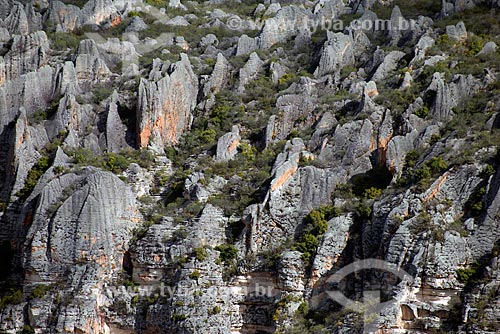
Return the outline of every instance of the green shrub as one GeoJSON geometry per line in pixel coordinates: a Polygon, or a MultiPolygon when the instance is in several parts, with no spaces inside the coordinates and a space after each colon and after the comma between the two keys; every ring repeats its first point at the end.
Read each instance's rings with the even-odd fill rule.
{"type": "Polygon", "coordinates": [[[368,199],[374,199],[379,197],[382,193],[382,189],[380,189],[373,187],[369,187],[371,188],[366,189],[364,193],[364,197],[368,199]]]}
{"type": "Polygon", "coordinates": [[[140,296],[136,295],[132,297],[131,302],[132,305],[135,305],[139,303],[139,297],[140,296]]]}
{"type": "Polygon", "coordinates": [[[93,91],[94,98],[93,101],[94,103],[98,104],[102,101],[109,97],[113,92],[114,88],[110,86],[106,85],[95,85],[93,91]]]}
{"type": "Polygon", "coordinates": [[[214,315],[219,313],[221,312],[221,308],[217,305],[212,308],[213,309],[208,310],[208,314],[210,315],[214,315]]]}
{"type": "Polygon", "coordinates": [[[228,115],[230,108],[229,106],[225,105],[217,105],[214,109],[210,115],[210,122],[214,124],[216,126],[223,127],[223,126],[227,121],[228,123],[228,115]]]}
{"type": "Polygon", "coordinates": [[[280,91],[285,89],[289,87],[293,82],[297,80],[297,76],[295,74],[291,73],[285,73],[278,81],[278,90],[280,91]]]}
{"type": "Polygon", "coordinates": [[[415,115],[419,117],[424,119],[428,116],[430,112],[428,107],[426,106],[424,106],[416,111],[415,110],[415,115]]]}
{"type": "Polygon", "coordinates": [[[201,273],[197,270],[193,271],[193,272],[189,274],[189,278],[194,280],[198,280],[201,276],[201,273]]]}
{"type": "Polygon", "coordinates": [[[340,213],[340,209],[332,206],[325,206],[312,210],[304,219],[304,228],[300,236],[299,236],[294,244],[294,248],[302,253],[302,259],[307,263],[309,263],[315,253],[319,243],[319,238],[328,230],[328,221],[332,218],[338,216],[340,213]]]}
{"type": "Polygon", "coordinates": [[[173,314],[171,319],[173,320],[171,321],[178,322],[183,321],[187,319],[187,316],[183,314],[173,314]]]}
{"type": "Polygon", "coordinates": [[[85,39],[85,35],[78,35],[74,33],[70,32],[66,33],[57,32],[55,33],[47,33],[50,43],[51,49],[58,51],[65,51],[69,49],[75,50],[78,46],[81,40],[85,39]]]}
{"type": "Polygon", "coordinates": [[[294,244],[294,248],[298,251],[302,253],[302,258],[306,263],[310,262],[315,253],[319,243],[317,237],[309,233],[307,233],[302,236],[301,240],[297,242],[294,244]]]}
{"type": "Polygon", "coordinates": [[[478,281],[480,274],[479,276],[478,265],[476,264],[471,267],[472,268],[458,269],[456,271],[457,279],[462,283],[466,284],[469,283],[473,283],[478,281]]]}
{"type": "Polygon", "coordinates": [[[469,37],[467,41],[468,53],[469,56],[474,56],[478,54],[483,48],[484,47],[484,43],[483,39],[477,36],[469,36],[469,37]]]}
{"type": "Polygon", "coordinates": [[[62,166],[55,166],[53,170],[55,174],[61,174],[65,172],[65,168],[62,166]]]}
{"type": "Polygon", "coordinates": [[[489,164],[487,164],[483,169],[480,174],[480,176],[483,180],[487,180],[489,177],[495,173],[495,169],[489,164]]]}
{"type": "Polygon", "coordinates": [[[23,188],[16,194],[21,200],[26,200],[29,196],[38,182],[40,178],[50,166],[51,160],[49,156],[42,156],[33,167],[29,171],[23,188]]]}
{"type": "Polygon", "coordinates": [[[470,211],[470,216],[475,217],[479,216],[483,209],[483,202],[485,194],[486,194],[485,181],[483,181],[474,191],[469,198],[466,204],[470,211]]]}
{"type": "Polygon", "coordinates": [[[35,334],[35,330],[29,325],[24,325],[22,330],[21,333],[22,334],[35,334]]]}
{"type": "Polygon", "coordinates": [[[255,147],[243,142],[244,143],[240,143],[239,147],[239,151],[240,151],[243,158],[246,159],[247,162],[251,162],[255,161],[257,155],[257,151],[256,147],[255,147]]]}
{"type": "Polygon", "coordinates": [[[109,152],[102,155],[97,155],[90,150],[85,148],[74,148],[67,151],[70,157],[72,157],[73,162],[81,166],[86,166],[90,165],[117,173],[121,173],[129,167],[130,163],[136,163],[145,168],[149,168],[153,163],[155,158],[153,153],[146,149],[140,150],[124,150],[119,153],[115,153],[109,152]]]}
{"type": "Polygon", "coordinates": [[[405,165],[408,167],[413,167],[420,156],[419,152],[415,150],[412,150],[407,153],[405,157],[405,165]]]}
{"type": "Polygon", "coordinates": [[[421,185],[426,185],[431,177],[436,176],[441,174],[448,169],[448,164],[440,157],[435,157],[425,162],[420,168],[414,170],[410,170],[409,174],[411,179],[415,182],[420,182],[421,185]]]}
{"type": "Polygon", "coordinates": [[[357,218],[363,220],[369,219],[371,217],[371,213],[372,211],[370,207],[363,203],[358,203],[355,207],[355,213],[357,218]]]}
{"type": "Polygon", "coordinates": [[[30,295],[30,299],[39,298],[43,298],[46,294],[46,293],[52,289],[53,288],[49,285],[39,284],[41,285],[37,285],[32,291],[30,295]]]}
{"type": "Polygon", "coordinates": [[[415,171],[413,175],[418,181],[429,179],[432,175],[430,168],[426,164],[415,171]]]}
{"type": "Polygon", "coordinates": [[[118,173],[122,172],[127,169],[130,164],[128,160],[122,155],[114,153],[108,153],[107,156],[107,160],[106,164],[108,169],[114,173],[118,173]]]}
{"type": "Polygon", "coordinates": [[[223,244],[215,247],[215,251],[216,250],[220,252],[220,257],[219,255],[220,260],[224,262],[224,263],[228,263],[236,259],[238,252],[237,248],[230,244],[223,244]]]}
{"type": "Polygon", "coordinates": [[[296,313],[297,312],[300,315],[306,315],[308,312],[308,304],[306,302],[302,302],[297,309],[296,313]]]}
{"type": "Polygon", "coordinates": [[[0,199],[0,212],[4,212],[7,208],[8,204],[4,201],[1,201],[0,199]]]}
{"type": "Polygon", "coordinates": [[[48,118],[48,115],[46,110],[39,110],[35,112],[29,117],[29,121],[33,124],[39,124],[48,118]]]}
{"type": "Polygon", "coordinates": [[[215,142],[215,141],[217,137],[217,132],[215,129],[211,128],[204,130],[201,132],[199,137],[201,141],[205,144],[209,144],[215,142]]]}
{"type": "Polygon", "coordinates": [[[146,5],[147,4],[161,8],[163,7],[164,8],[168,6],[168,1],[166,0],[145,0],[146,5]]]}
{"type": "Polygon", "coordinates": [[[431,146],[440,141],[441,139],[441,135],[439,134],[433,134],[430,139],[429,143],[431,146]]]}
{"type": "Polygon", "coordinates": [[[441,48],[442,50],[446,51],[452,48],[454,43],[453,42],[447,34],[443,34],[439,36],[436,42],[437,46],[441,48]]]}
{"type": "Polygon", "coordinates": [[[208,253],[206,249],[203,247],[198,247],[193,250],[193,253],[196,259],[200,261],[204,261],[208,257],[208,253]]]}
{"type": "Polygon", "coordinates": [[[0,310],[2,310],[8,305],[13,305],[20,304],[23,300],[23,295],[21,290],[13,289],[11,288],[8,293],[0,298],[0,310]]]}
{"type": "Polygon", "coordinates": [[[189,234],[189,230],[185,227],[183,226],[174,231],[172,235],[173,241],[178,241],[186,239],[189,234]]]}
{"type": "Polygon", "coordinates": [[[69,4],[74,5],[80,8],[83,8],[88,1],[89,0],[63,0],[62,2],[66,4],[69,4]]]}

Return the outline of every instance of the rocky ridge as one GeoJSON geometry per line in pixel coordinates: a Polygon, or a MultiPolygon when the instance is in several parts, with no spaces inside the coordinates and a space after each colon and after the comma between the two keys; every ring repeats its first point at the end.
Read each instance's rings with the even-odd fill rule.
{"type": "Polygon", "coordinates": [[[209,0],[205,2],[119,0],[5,1],[0,6],[0,333],[335,333],[362,332],[363,317],[333,302],[327,291],[338,289],[349,298],[361,300],[365,287],[389,285],[394,288],[383,297],[390,301],[374,318],[375,333],[495,333],[500,327],[498,304],[499,177],[498,164],[500,87],[498,1],[443,2],[430,8],[424,0],[415,3],[367,1],[359,5],[339,0],[262,3],[209,0]],[[362,259],[379,259],[405,271],[410,277],[397,281],[374,270],[362,271],[338,286],[329,279],[341,268],[362,259]],[[381,17],[395,23],[407,17],[415,20],[412,29],[356,29],[354,18],[374,23],[381,17]],[[307,29],[305,23],[340,17],[347,23],[342,29],[307,29]]]}

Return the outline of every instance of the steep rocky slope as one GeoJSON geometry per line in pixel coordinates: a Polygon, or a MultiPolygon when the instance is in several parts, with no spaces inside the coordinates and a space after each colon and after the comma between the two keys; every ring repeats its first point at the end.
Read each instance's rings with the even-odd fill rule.
{"type": "Polygon", "coordinates": [[[4,0],[0,10],[0,333],[228,333],[496,333],[500,331],[499,253],[500,227],[500,117],[500,2],[491,0],[457,1],[294,1],[64,0],[4,0]],[[337,282],[334,275],[363,259],[381,259],[386,267],[406,272],[406,277],[396,277],[371,264],[337,282]],[[331,290],[365,303],[355,310],[333,300],[331,290]],[[367,290],[382,291],[383,308],[368,307],[367,290]]]}

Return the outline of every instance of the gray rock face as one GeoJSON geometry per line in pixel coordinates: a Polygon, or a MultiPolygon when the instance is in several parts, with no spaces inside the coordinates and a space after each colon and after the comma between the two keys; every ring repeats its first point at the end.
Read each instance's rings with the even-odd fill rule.
{"type": "Polygon", "coordinates": [[[323,236],[318,247],[313,263],[311,279],[308,286],[313,286],[330,271],[338,260],[345,248],[349,239],[349,230],[353,223],[353,218],[350,216],[342,216],[334,218],[328,222],[328,229],[323,236]]]}
{"type": "Polygon", "coordinates": [[[272,181],[268,192],[262,205],[252,205],[245,212],[247,226],[244,233],[246,236],[248,251],[253,252],[262,249],[271,249],[277,240],[285,240],[293,237],[294,232],[303,217],[313,209],[330,202],[330,197],[337,184],[346,182],[347,176],[344,170],[322,169],[311,166],[299,168],[298,163],[301,156],[305,158],[313,158],[306,150],[303,142],[299,137],[287,142],[283,153],[278,155],[272,171],[272,181]]]}
{"type": "Polygon", "coordinates": [[[256,79],[264,63],[254,51],[250,56],[248,61],[243,68],[240,69],[239,74],[239,83],[238,92],[244,92],[246,84],[255,79],[256,79]]]}
{"type": "Polygon", "coordinates": [[[31,249],[25,256],[26,277],[33,282],[41,280],[54,281],[63,272],[79,261],[88,262],[95,261],[105,275],[110,275],[120,268],[123,254],[126,249],[131,232],[138,219],[135,209],[135,200],[129,188],[113,174],[90,169],[81,175],[69,174],[50,180],[37,191],[41,196],[37,212],[28,233],[27,244],[31,249]],[[80,208],[78,216],[74,216],[73,210],[74,206],[80,208]],[[47,221],[46,216],[51,216],[47,221]]]}
{"type": "MultiPolygon", "coordinates": [[[[458,12],[463,12],[464,10],[474,8],[474,7],[486,3],[481,0],[462,1],[460,0],[451,0],[449,1],[443,1],[442,4],[441,16],[448,16],[454,14],[458,12]]],[[[488,1],[486,4],[492,7],[498,7],[498,1],[488,1]]]]}
{"type": "Polygon", "coordinates": [[[106,146],[109,151],[117,153],[127,148],[130,148],[126,141],[126,132],[127,130],[125,126],[122,122],[118,113],[118,96],[115,90],[110,100],[107,108],[106,129],[106,146]]]}
{"type": "Polygon", "coordinates": [[[388,76],[390,72],[396,69],[400,60],[405,56],[405,53],[400,51],[392,51],[386,56],[375,72],[372,78],[373,81],[378,82],[382,81],[388,76]]]}
{"type": "Polygon", "coordinates": [[[289,134],[296,126],[296,122],[301,118],[308,117],[314,109],[314,103],[312,99],[304,93],[304,95],[292,94],[288,94],[279,97],[276,104],[281,113],[278,115],[274,115],[270,117],[266,130],[266,146],[277,141],[286,139],[289,134]]]}
{"type": "Polygon", "coordinates": [[[472,239],[470,243],[471,251],[474,257],[477,258],[487,253],[494,243],[498,238],[498,220],[494,217],[497,217],[500,209],[499,186],[499,173],[497,172],[489,179],[488,191],[486,198],[487,209],[484,215],[480,217],[478,229],[473,232],[472,239]]]}
{"type": "Polygon", "coordinates": [[[350,36],[339,33],[335,34],[328,32],[328,40],[325,42],[318,67],[313,74],[317,77],[321,77],[330,74],[334,76],[335,80],[339,79],[341,69],[345,66],[353,65],[355,61],[353,47],[354,42],[350,36]]]}
{"type": "Polygon", "coordinates": [[[112,26],[121,23],[121,17],[119,12],[114,5],[112,0],[89,0],[82,9],[82,13],[86,20],[85,24],[99,25],[105,22],[109,22],[112,26]]]}
{"type": "Polygon", "coordinates": [[[495,42],[490,42],[492,41],[488,42],[484,45],[482,50],[477,54],[479,55],[486,54],[496,52],[496,51],[498,47],[495,42]]]}
{"type": "Polygon", "coordinates": [[[219,176],[212,177],[207,183],[207,181],[204,174],[200,172],[195,172],[185,179],[185,186],[184,197],[192,200],[197,201],[204,203],[208,200],[210,196],[221,193],[224,186],[228,183],[225,179],[219,176]]]}
{"type": "Polygon", "coordinates": [[[259,49],[267,49],[276,43],[285,42],[287,38],[297,35],[302,30],[307,29],[307,18],[309,14],[307,11],[295,6],[287,6],[282,8],[277,12],[276,16],[267,20],[266,21],[258,40],[259,49]]]}
{"type": "Polygon", "coordinates": [[[434,73],[433,80],[428,90],[434,91],[436,95],[434,104],[432,108],[432,118],[438,121],[443,121],[447,120],[451,117],[452,109],[456,104],[452,101],[451,94],[449,87],[444,81],[440,73],[434,73]]]}
{"type": "Polygon", "coordinates": [[[137,1],[117,1],[113,2],[112,0],[91,0],[86,3],[82,9],[73,5],[67,5],[59,1],[55,1],[51,2],[48,11],[48,21],[52,23],[56,31],[61,32],[69,32],[80,28],[84,25],[99,25],[105,23],[110,26],[114,26],[120,24],[122,20],[120,13],[116,6],[124,6],[124,3],[132,3],[137,1]]]}
{"type": "Polygon", "coordinates": [[[81,88],[88,91],[92,85],[98,82],[106,81],[110,74],[109,68],[101,57],[95,41],[90,39],[81,41],[76,51],[74,58],[76,75],[81,88]]]}
{"type": "MultiPolygon", "coordinates": [[[[478,172],[478,166],[467,165],[447,171],[430,186],[428,190],[421,194],[416,196],[409,191],[397,198],[388,197],[375,204],[371,226],[365,232],[365,246],[380,251],[380,244],[385,244],[384,240],[389,241],[385,259],[400,266],[406,266],[415,272],[416,276],[425,275],[425,280],[415,279],[413,286],[406,288],[405,292],[397,298],[395,303],[399,309],[409,307],[413,316],[402,314],[403,320],[410,321],[420,318],[423,311],[435,314],[443,311],[448,312],[452,306],[445,302],[460,291],[461,285],[456,279],[456,270],[473,260],[474,254],[472,245],[478,244],[477,235],[463,236],[449,228],[461,211],[467,200],[479,183],[478,172]],[[436,240],[427,229],[416,233],[422,223],[422,206],[426,207],[428,223],[432,231],[440,230],[444,233],[436,240]],[[398,229],[394,236],[388,231],[398,229]],[[444,204],[447,199],[453,199],[444,204]]],[[[389,322],[393,324],[401,319],[401,313],[394,315],[389,322]]],[[[373,254],[366,249],[369,254],[373,254]]]]}
{"type": "Polygon", "coordinates": [[[308,145],[311,151],[314,151],[314,149],[320,148],[322,144],[326,142],[322,137],[337,125],[337,119],[329,112],[325,112],[322,117],[316,126],[315,132],[314,132],[308,145]]]}
{"type": "Polygon", "coordinates": [[[5,62],[4,67],[0,75],[3,79],[2,82],[14,79],[31,71],[34,71],[47,64],[47,52],[49,49],[49,43],[46,34],[42,30],[35,33],[27,35],[15,35],[12,44],[10,51],[6,54],[3,61],[5,62]]]}
{"type": "Polygon", "coordinates": [[[29,305],[32,322],[26,320],[36,331],[48,325],[48,316],[55,317],[58,331],[90,333],[104,333],[107,326],[99,314],[103,296],[103,284],[109,281],[121,271],[124,254],[127,250],[133,229],[140,220],[135,203],[135,199],[128,187],[114,175],[90,167],[78,175],[71,173],[56,178],[51,169],[43,176],[32,195],[40,198],[35,213],[28,204],[23,210],[22,219],[29,224],[23,257],[23,263],[26,281],[34,284],[59,282],[61,276],[67,277],[67,281],[54,293],[48,293],[41,303],[29,305]],[[46,307],[50,308],[58,293],[69,300],[55,312],[39,313],[46,307]]]}
{"type": "Polygon", "coordinates": [[[52,1],[49,8],[48,15],[48,21],[52,23],[56,27],[56,31],[61,32],[69,32],[81,27],[85,23],[85,18],[79,8],[73,5],[66,5],[62,2],[58,1],[52,1]]]}
{"type": "Polygon", "coordinates": [[[178,26],[187,26],[191,24],[183,17],[181,16],[177,16],[171,19],[166,22],[167,25],[178,26]]]}
{"type": "Polygon", "coordinates": [[[71,95],[69,94],[76,95],[82,92],[79,86],[75,67],[73,62],[67,60],[62,66],[57,78],[58,85],[57,89],[61,95],[71,95]]]}
{"type": "MultiPolygon", "coordinates": [[[[180,61],[171,66],[168,72],[160,80],[150,81],[145,79],[141,79],[139,90],[137,117],[138,131],[138,144],[141,148],[149,146],[161,151],[165,145],[175,145],[184,131],[190,128],[192,120],[192,112],[196,104],[198,89],[198,80],[196,76],[193,72],[187,55],[182,54],[180,61]]],[[[165,65],[161,65],[161,73],[166,71],[165,65]]],[[[153,76],[154,68],[149,76],[153,76]]]]}
{"type": "Polygon", "coordinates": [[[4,20],[3,24],[11,34],[20,35],[25,35],[29,33],[30,29],[27,15],[22,4],[16,1],[11,8],[10,13],[4,20]]]}
{"type": "Polygon", "coordinates": [[[232,131],[220,137],[217,144],[217,148],[216,152],[215,161],[219,162],[222,161],[228,161],[234,158],[237,153],[237,149],[239,145],[241,138],[239,134],[239,130],[238,126],[233,126],[232,131]]]}
{"type": "Polygon", "coordinates": [[[405,158],[406,154],[410,151],[414,149],[414,142],[419,133],[416,130],[409,133],[404,136],[396,136],[390,140],[387,149],[387,155],[386,166],[393,172],[396,177],[400,176],[404,166],[405,158]]]}
{"type": "Polygon", "coordinates": [[[202,38],[200,42],[200,46],[218,45],[219,42],[215,34],[208,34],[202,38]]]}
{"type": "Polygon", "coordinates": [[[253,38],[252,38],[245,34],[244,34],[239,38],[236,52],[236,56],[247,54],[257,49],[258,49],[257,41],[253,38]]]}
{"type": "Polygon", "coordinates": [[[147,29],[148,27],[147,25],[141,17],[135,16],[129,24],[125,30],[127,32],[139,32],[147,29]]]}
{"type": "Polygon", "coordinates": [[[56,70],[49,66],[44,66],[37,71],[25,74],[14,80],[9,81],[0,87],[0,110],[3,110],[0,114],[0,126],[4,126],[13,120],[21,106],[25,108],[28,116],[36,111],[42,109],[47,108],[54,95],[54,79],[57,73],[56,70]]]}
{"type": "Polygon", "coordinates": [[[465,41],[467,38],[467,31],[463,22],[458,22],[455,26],[451,25],[446,27],[446,33],[450,38],[455,40],[458,41],[465,41]]]}
{"type": "Polygon", "coordinates": [[[48,136],[53,140],[62,131],[70,129],[74,132],[77,137],[76,142],[69,146],[77,147],[79,142],[78,138],[84,138],[87,130],[81,125],[88,124],[92,124],[96,119],[95,113],[90,105],[81,105],[76,101],[76,97],[72,95],[67,95],[59,101],[59,106],[55,114],[51,120],[45,123],[48,136]]]}
{"type": "Polygon", "coordinates": [[[351,166],[352,162],[356,160],[356,165],[352,167],[361,173],[371,169],[370,154],[375,148],[375,146],[372,138],[373,132],[373,124],[368,120],[359,120],[342,125],[338,125],[334,132],[331,147],[330,145],[326,145],[321,152],[320,156],[327,161],[331,160],[332,157],[336,164],[346,166],[351,166]],[[326,157],[331,155],[331,159],[326,157]]]}
{"type": "Polygon", "coordinates": [[[272,62],[270,66],[271,76],[271,78],[274,84],[278,84],[280,79],[288,72],[288,68],[285,66],[281,64],[276,62],[272,62]]]}
{"type": "Polygon", "coordinates": [[[215,102],[215,96],[220,90],[224,88],[228,85],[231,74],[232,66],[224,56],[222,53],[217,53],[217,60],[211,75],[207,82],[203,85],[203,93],[207,100],[204,107],[207,109],[211,108],[215,102]]]}
{"type": "MultiPolygon", "coordinates": [[[[122,67],[123,69],[129,63],[137,62],[138,57],[140,56],[136,49],[134,44],[129,41],[122,41],[117,38],[109,38],[103,43],[96,44],[98,49],[100,57],[105,60],[107,64],[114,65],[118,63],[123,62],[122,67]]],[[[144,45],[139,44],[138,47],[141,52],[144,52],[144,45]]]]}
{"type": "Polygon", "coordinates": [[[279,270],[280,284],[280,288],[286,291],[291,292],[305,292],[305,274],[303,268],[302,254],[297,251],[288,251],[283,254],[280,263],[279,270]]]}
{"type": "Polygon", "coordinates": [[[425,35],[421,37],[419,41],[415,47],[415,56],[410,63],[410,65],[416,64],[418,62],[424,59],[425,57],[426,51],[430,48],[435,45],[435,40],[431,37],[427,35],[425,35]]]}
{"type": "Polygon", "coordinates": [[[320,19],[327,19],[338,18],[342,14],[349,11],[349,9],[345,7],[344,1],[334,0],[330,0],[326,1],[321,1],[316,4],[313,11],[315,18],[320,19]]]}
{"type": "MultiPolygon", "coordinates": [[[[496,95],[482,110],[490,118],[483,129],[474,122],[463,137],[444,127],[469,97],[489,89],[498,77],[494,65],[475,76],[434,74],[429,87],[421,87],[423,72],[446,60],[455,74],[464,66],[449,56],[433,55],[440,25],[421,15],[413,28],[384,32],[347,27],[343,33],[329,33],[322,49],[312,50],[320,34],[312,34],[309,25],[353,13],[344,0],[262,2],[252,13],[239,11],[220,0],[204,3],[172,1],[162,10],[135,0],[90,0],[82,9],[56,1],[0,0],[0,258],[0,281],[14,280],[22,284],[22,302],[0,309],[0,332],[12,334],[32,329],[37,333],[123,334],[140,333],[219,334],[293,332],[305,304],[317,315],[332,312],[328,278],[343,266],[362,258],[380,258],[409,272],[413,279],[399,283],[391,297],[394,302],[378,316],[379,330],[390,332],[443,330],[455,298],[463,304],[464,332],[487,334],[481,323],[486,319],[494,332],[498,327],[500,260],[496,254],[500,232],[500,177],[494,157],[498,110],[496,95]],[[334,205],[343,212],[329,221],[308,264],[296,243],[303,236],[306,216],[315,208],[334,205]],[[217,147],[190,150],[189,140],[213,125],[212,109],[219,92],[232,110],[226,114],[238,125],[218,139],[217,147]],[[154,150],[154,161],[147,168],[138,160],[117,176],[80,162],[111,167],[113,154],[126,149],[135,140],[134,147],[154,150]],[[370,175],[385,166],[393,175],[392,183],[375,199],[352,194],[346,185],[358,183],[355,176],[370,175]],[[87,31],[94,29],[96,34],[80,42],[77,50],[51,50],[47,36],[57,33],[87,31]],[[404,186],[399,177],[412,174],[434,157],[442,157],[450,166],[414,184],[404,186]],[[151,38],[138,34],[154,19],[159,32],[168,24],[179,26],[195,25],[208,32],[191,36],[189,28],[151,38]],[[392,110],[379,102],[379,92],[416,96],[405,110],[392,110]],[[241,167],[234,161],[240,141],[262,151],[241,167]],[[460,269],[474,268],[476,260],[485,268],[480,282],[461,283],[460,269]],[[164,59],[176,58],[175,46],[191,50],[177,62],[157,59],[149,64],[152,49],[164,59]],[[52,164],[38,180],[37,161],[48,154],[52,164]],[[128,108],[135,108],[136,129],[127,128],[123,121],[128,108]],[[169,160],[163,148],[179,144],[182,136],[192,129],[193,117],[201,117],[184,145],[167,149],[169,160]],[[248,91],[266,75],[276,86],[248,91]],[[52,287],[42,298],[36,298],[32,292],[41,283],[52,287]],[[411,151],[422,153],[412,167],[406,165],[406,156],[411,151]],[[312,78],[306,58],[319,63],[312,78]],[[31,193],[27,201],[18,196],[27,185],[31,193]],[[141,12],[140,17],[120,21],[131,11],[141,12]],[[428,117],[416,116],[425,105],[431,110],[428,117]],[[250,60],[241,68],[234,69],[246,53],[250,60]],[[207,74],[211,58],[217,57],[212,74],[207,74]],[[125,31],[123,38],[100,38],[125,31]],[[274,105],[260,104],[262,98],[272,98],[274,105]],[[229,161],[226,172],[215,161],[229,161]],[[236,31],[224,33],[237,20],[236,31]],[[243,115],[239,108],[244,105],[251,114],[243,115]],[[414,57],[403,72],[403,61],[414,57]],[[105,99],[109,88],[117,90],[105,99]],[[219,203],[222,197],[235,203],[219,203]],[[263,90],[274,96],[259,96],[263,90]],[[239,212],[244,203],[254,203],[239,212]],[[249,177],[242,175],[248,165],[249,177]],[[223,260],[228,253],[236,258],[223,260]]],[[[341,313],[325,321],[326,331],[339,334],[354,332],[353,317],[341,313]]],[[[346,287],[347,296],[361,296],[365,285],[380,277],[368,272],[352,276],[346,287]]],[[[468,36],[464,25],[460,24],[446,28],[454,43],[461,44],[468,36]]],[[[447,0],[442,9],[454,12],[482,2],[447,0]]],[[[366,0],[359,7],[364,19],[374,21],[378,17],[368,9],[378,0],[366,0]]],[[[478,61],[491,58],[497,47],[490,41],[479,54],[478,61]]],[[[393,25],[405,18],[396,6],[390,18],[393,25]]],[[[130,162],[133,158],[127,151],[122,154],[130,162]]],[[[497,0],[483,4],[499,6],[497,0]]]]}
{"type": "Polygon", "coordinates": [[[394,45],[398,45],[398,44],[402,37],[404,31],[403,30],[401,26],[405,19],[401,12],[400,8],[396,5],[393,9],[391,13],[390,21],[391,27],[392,28],[389,32],[389,34],[391,38],[391,44],[394,45]]]}
{"type": "Polygon", "coordinates": [[[36,140],[32,136],[32,132],[35,132],[33,128],[30,128],[28,122],[25,109],[21,108],[20,113],[16,121],[15,130],[12,146],[9,153],[6,173],[6,184],[11,184],[12,186],[11,194],[14,195],[24,187],[24,184],[29,171],[41,156],[36,149],[36,140]]]}

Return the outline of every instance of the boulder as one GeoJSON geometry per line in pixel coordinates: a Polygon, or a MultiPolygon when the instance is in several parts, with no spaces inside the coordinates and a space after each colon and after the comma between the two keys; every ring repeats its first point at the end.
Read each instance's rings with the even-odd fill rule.
{"type": "Polygon", "coordinates": [[[456,41],[462,42],[466,40],[467,38],[467,31],[465,26],[463,22],[460,22],[455,25],[450,25],[446,27],[446,34],[452,39],[456,41]]]}
{"type": "Polygon", "coordinates": [[[353,65],[355,61],[353,47],[354,42],[351,36],[340,33],[335,33],[335,34],[328,32],[328,39],[325,43],[322,50],[319,64],[313,75],[318,78],[327,75],[333,75],[335,81],[340,80],[340,71],[345,66],[353,65]]]}
{"type": "Polygon", "coordinates": [[[217,148],[216,152],[215,161],[219,162],[224,161],[228,161],[234,158],[237,153],[237,149],[240,143],[241,138],[239,134],[239,129],[237,125],[233,126],[233,127],[231,132],[227,133],[220,137],[217,144],[217,148]]]}
{"type": "Polygon", "coordinates": [[[239,37],[236,52],[236,56],[247,54],[257,49],[258,49],[258,47],[257,42],[255,38],[252,38],[245,34],[243,34],[243,35],[239,37]]]}
{"type": "Polygon", "coordinates": [[[372,77],[372,81],[379,82],[385,79],[391,72],[396,70],[398,66],[399,61],[405,56],[405,53],[400,51],[392,51],[386,55],[382,63],[378,67],[372,77]]]}

